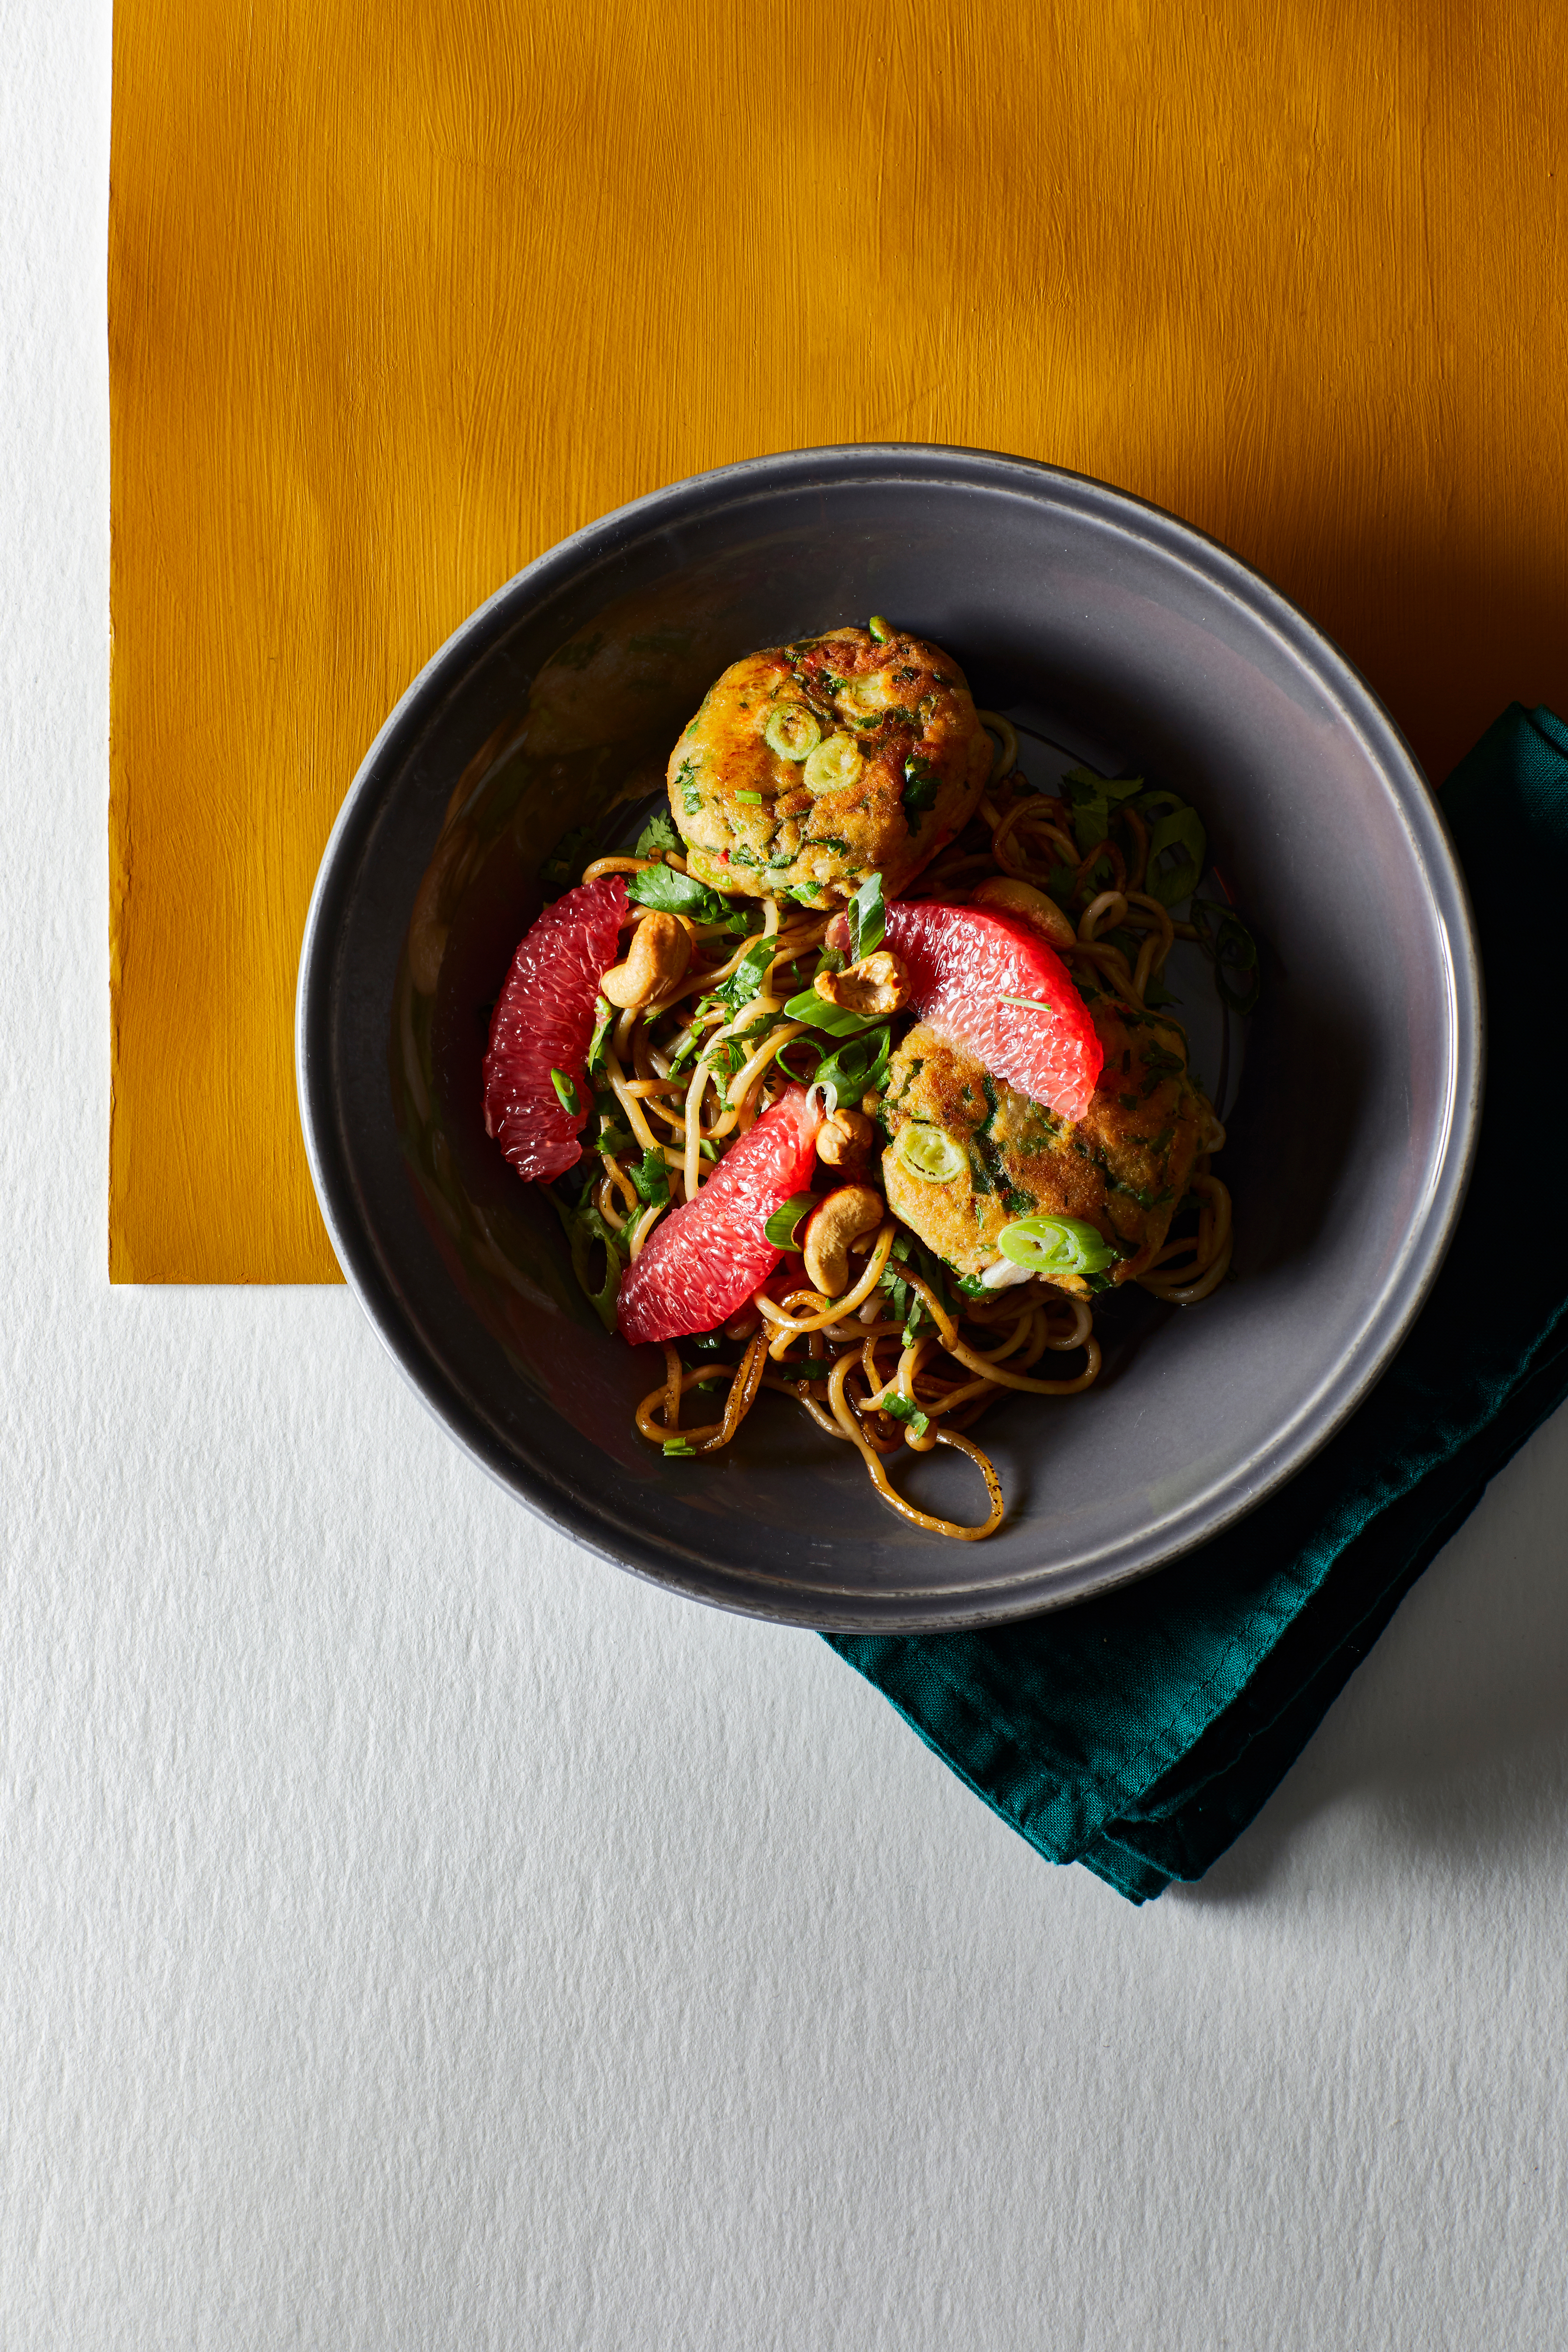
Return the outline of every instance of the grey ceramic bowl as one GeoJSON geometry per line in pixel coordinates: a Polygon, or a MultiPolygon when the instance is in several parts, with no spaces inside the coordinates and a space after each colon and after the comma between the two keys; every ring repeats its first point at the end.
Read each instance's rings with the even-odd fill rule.
{"type": "MultiPolygon", "coordinates": [[[[979,452],[896,444],[796,452],[720,470],[644,498],[571,538],[520,573],[454,635],[401,700],[363,764],[328,846],[308,921],[299,994],[298,1063],[303,1121],[319,1197],[342,1267],[396,1361],[450,1433],[523,1502],[598,1553],[685,1593],[780,1622],[892,1630],[982,1623],[1073,1601],[1156,1568],[1247,1511],[1321,1446],[1382,1372],[1421,1304],[1449,1238],[1472,1158],[1481,1076],[1479,989],[1466,896],[1439,814],[1401,736],[1361,679],[1301,613],[1233,555],[1177,520],[1108,487],[1046,467],[979,452]],[[852,1450],[821,1436],[788,1399],[764,1397],[732,1450],[710,1465],[665,1460],[637,1438],[630,1416],[661,1363],[605,1336],[576,1288],[549,1204],[517,1181],[481,1131],[479,1072],[489,1006],[539,897],[538,864],[572,824],[615,834],[712,676],[741,652],[882,611],[953,652],[985,701],[1113,773],[1145,772],[1198,804],[1215,860],[1264,944],[1267,978],[1222,1163],[1237,1202],[1236,1279],[1198,1309],[1114,1301],[1106,1378],[1084,1398],[998,1407],[984,1425],[1011,1502],[1003,1531],[973,1547],[925,1537],[879,1505],[852,1450]]],[[[973,1470],[945,1451],[912,1465],[912,1492],[960,1519],[983,1515],[973,1470]]],[[[1224,1053],[1229,1105],[1239,1042],[1217,1034],[1202,970],[1184,980],[1197,1061],[1224,1053]]]]}

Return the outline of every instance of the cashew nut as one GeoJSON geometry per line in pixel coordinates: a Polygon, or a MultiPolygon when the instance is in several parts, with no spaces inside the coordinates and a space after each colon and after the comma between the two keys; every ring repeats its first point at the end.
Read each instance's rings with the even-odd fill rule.
{"type": "Polygon", "coordinates": [[[1059,949],[1076,944],[1077,933],[1071,919],[1050,898],[1027,882],[1009,877],[993,877],[983,881],[971,892],[972,904],[1021,918],[1059,949]]]}
{"type": "Polygon", "coordinates": [[[818,1160],[852,1178],[863,1173],[875,1144],[876,1131],[870,1119],[857,1110],[843,1108],[834,1111],[819,1129],[816,1145],[818,1160]]]}
{"type": "Polygon", "coordinates": [[[837,1297],[849,1286],[848,1247],[855,1239],[877,1229],[885,1213],[881,1196],[869,1186],[854,1184],[837,1188],[823,1201],[805,1222],[802,1242],[806,1279],[826,1297],[837,1297]]]}
{"type": "Polygon", "coordinates": [[[859,1015],[887,1016],[901,1009],[908,997],[908,973],[901,961],[889,950],[881,950],[837,972],[820,971],[814,982],[814,990],[828,1003],[859,1015]]]}
{"type": "Polygon", "coordinates": [[[684,978],[689,961],[690,945],[689,934],[677,915],[656,910],[646,913],[637,926],[624,961],[602,974],[600,989],[611,1003],[623,1010],[641,1010],[684,978]]]}

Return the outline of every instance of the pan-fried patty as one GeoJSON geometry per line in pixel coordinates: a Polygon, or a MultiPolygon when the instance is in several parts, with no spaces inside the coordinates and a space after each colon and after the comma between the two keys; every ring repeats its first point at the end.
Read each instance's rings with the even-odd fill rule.
{"type": "Polygon", "coordinates": [[[893,897],[969,819],[979,801],[994,754],[962,672],[940,648],[897,631],[879,641],[863,628],[842,628],[817,638],[748,655],[722,673],[674,748],[668,772],[671,807],[694,877],[728,892],[758,897],[790,894],[804,904],[826,909],[847,901],[868,872],[880,871],[886,896],[893,897]]]}
{"type": "MultiPolygon", "coordinates": [[[[1011,1219],[1038,1213],[1084,1219],[1125,1254],[1108,1277],[1121,1283],[1143,1271],[1162,1244],[1194,1170],[1202,1117],[1187,1072],[1185,1040],[1179,1027],[1101,995],[1090,1008],[1105,1053],[1104,1066],[1087,1118],[1075,1125],[992,1077],[964,1043],[946,1027],[921,1022],[910,1030],[889,1064],[880,1115],[891,1139],[881,1163],[889,1206],[932,1250],[961,1273],[976,1276],[999,1260],[998,1235],[1011,1219]],[[896,1149],[900,1130],[915,1119],[941,1128],[961,1149],[964,1166],[948,1183],[928,1181],[907,1170],[896,1149]]],[[[1064,1275],[1058,1286],[1087,1296],[1089,1284],[1064,1275]]]]}

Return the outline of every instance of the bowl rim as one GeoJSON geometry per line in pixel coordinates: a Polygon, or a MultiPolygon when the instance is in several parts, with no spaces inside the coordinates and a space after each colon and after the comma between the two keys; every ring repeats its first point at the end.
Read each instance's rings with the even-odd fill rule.
{"type": "Polygon", "coordinates": [[[591,521],[542,552],[494,591],[446,639],[401,694],[362,759],[321,855],[302,937],[296,996],[295,1055],[300,1118],[316,1196],[342,1275],[399,1370],[449,1436],[529,1511],[603,1559],[673,1591],[762,1620],[845,1632],[954,1631],[1005,1622],[1080,1601],[1154,1572],[1227,1529],[1301,1470],[1356,1411],[1390,1364],[1428,1296],[1454,1234],[1474,1164],[1485,1076],[1484,991],[1469,896],[1437,798],[1393,717],[1348,656],[1286,593],[1221,541],[1152,502],[1079,472],[1016,455],[944,444],[870,441],[782,451],[726,465],[655,488],[591,521]],[[501,1448],[431,1359],[382,1272],[334,1130],[330,1045],[340,911],[376,820],[385,775],[396,774],[442,704],[507,628],[519,604],[542,603],[594,562],[721,503],[728,510],[786,489],[889,479],[994,488],[1042,499],[1129,530],[1243,606],[1303,663],[1394,793],[1429,888],[1445,958],[1444,1016],[1449,1081],[1435,1170],[1411,1220],[1420,1239],[1402,1255],[1363,1329],[1354,1372],[1290,1418],[1250,1477],[1242,1465],[1233,1494],[1190,1533],[1154,1538],[1146,1552],[1108,1567],[1090,1561],[994,1586],[973,1601],[946,1591],[912,1603],[906,1594],[822,1606],[820,1593],[794,1602],[787,1583],[752,1583],[727,1569],[607,1523],[576,1494],[547,1481],[501,1448]]]}

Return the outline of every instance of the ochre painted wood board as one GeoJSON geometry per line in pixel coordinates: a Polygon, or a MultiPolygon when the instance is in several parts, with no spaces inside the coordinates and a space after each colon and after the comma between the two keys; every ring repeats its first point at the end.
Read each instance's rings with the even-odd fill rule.
{"type": "Polygon", "coordinates": [[[1171,507],[1230,543],[1303,602],[1360,663],[1436,775],[1512,695],[1568,706],[1564,89],[1568,16],[1529,0],[1365,7],[1344,0],[879,0],[879,5],[595,0],[117,0],[110,273],[113,457],[111,1275],[120,1281],[333,1279],[298,1135],[290,1055],[294,967],[313,873],[339,801],[389,705],[457,622],[522,563],[586,520],[668,479],[758,452],[847,439],[931,439],[1023,452],[1100,476],[1171,507]]]}

